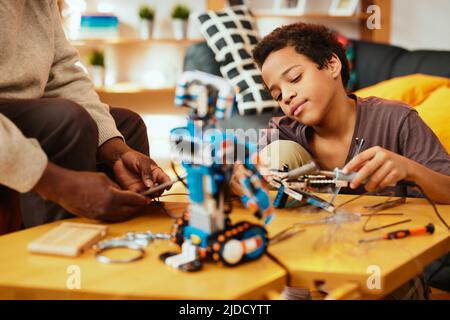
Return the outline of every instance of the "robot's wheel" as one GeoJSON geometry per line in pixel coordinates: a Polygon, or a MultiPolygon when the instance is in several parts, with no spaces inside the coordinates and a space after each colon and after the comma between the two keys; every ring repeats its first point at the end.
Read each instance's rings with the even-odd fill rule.
{"type": "Polygon", "coordinates": [[[231,239],[227,241],[226,241],[223,246],[221,252],[221,258],[223,262],[227,265],[231,266],[239,264],[244,256],[244,250],[240,241],[236,239],[231,239]]]}
{"type": "Polygon", "coordinates": [[[176,252],[166,252],[164,253],[159,256],[160,260],[162,260],[164,263],[166,259],[170,257],[179,254],[176,252]]]}
{"type": "Polygon", "coordinates": [[[200,271],[202,268],[202,263],[198,260],[194,260],[194,261],[180,265],[179,268],[181,270],[185,272],[193,272],[200,271]]]}
{"type": "Polygon", "coordinates": [[[250,229],[244,232],[243,240],[258,236],[261,242],[258,246],[258,249],[246,254],[245,257],[246,260],[255,260],[262,256],[265,252],[267,248],[268,241],[267,234],[266,230],[262,227],[258,225],[253,225],[250,229]]]}

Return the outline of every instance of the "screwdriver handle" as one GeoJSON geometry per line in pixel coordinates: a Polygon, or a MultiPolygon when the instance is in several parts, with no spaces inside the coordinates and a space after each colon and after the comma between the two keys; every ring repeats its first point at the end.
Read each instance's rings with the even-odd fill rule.
{"type": "Polygon", "coordinates": [[[423,227],[409,229],[399,230],[388,233],[384,236],[384,239],[388,240],[393,239],[401,239],[410,236],[420,235],[426,233],[433,234],[435,230],[435,228],[434,224],[430,223],[429,224],[423,227]]]}

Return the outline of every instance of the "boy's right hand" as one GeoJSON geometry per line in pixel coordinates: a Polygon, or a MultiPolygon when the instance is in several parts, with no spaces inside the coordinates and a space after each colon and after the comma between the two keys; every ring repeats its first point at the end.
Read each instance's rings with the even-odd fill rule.
{"type": "Polygon", "coordinates": [[[68,211],[77,215],[93,219],[116,222],[125,220],[138,212],[141,208],[150,203],[150,200],[142,195],[129,191],[124,191],[103,173],[87,172],[78,172],[61,168],[53,164],[49,163],[43,175],[33,190],[46,199],[56,202],[68,211]]]}

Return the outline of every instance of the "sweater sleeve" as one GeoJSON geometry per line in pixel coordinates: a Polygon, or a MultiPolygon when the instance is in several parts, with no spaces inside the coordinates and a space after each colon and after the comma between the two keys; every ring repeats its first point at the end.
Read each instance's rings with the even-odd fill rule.
{"type": "Polygon", "coordinates": [[[20,192],[27,192],[34,187],[41,177],[47,165],[48,160],[46,155],[35,139],[27,139],[22,133],[10,120],[0,113],[0,184],[20,192]]]}
{"type": "Polygon", "coordinates": [[[54,57],[47,84],[45,90],[44,97],[55,97],[67,99],[77,103],[86,109],[97,124],[99,132],[99,146],[108,140],[115,137],[123,137],[117,128],[114,120],[109,112],[109,106],[101,102],[95,90],[91,81],[86,73],[79,65],[79,55],[77,50],[69,44],[66,38],[63,30],[57,5],[55,0],[51,1],[52,17],[54,33],[54,57]]]}

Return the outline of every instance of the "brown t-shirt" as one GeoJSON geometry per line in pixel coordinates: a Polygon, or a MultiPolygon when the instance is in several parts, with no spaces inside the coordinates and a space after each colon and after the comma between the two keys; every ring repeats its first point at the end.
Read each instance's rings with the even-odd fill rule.
{"type": "MultiPolygon", "coordinates": [[[[350,94],[351,98],[356,99],[356,123],[351,145],[347,156],[346,163],[351,159],[357,148],[355,138],[363,138],[365,142],[361,152],[375,146],[379,146],[415,161],[435,171],[450,176],[450,157],[432,130],[427,126],[414,109],[399,101],[387,100],[375,97],[361,98],[350,94]]],[[[313,153],[307,138],[312,134],[312,128],[289,118],[284,116],[272,118],[269,123],[269,130],[278,129],[278,139],[295,141],[304,147],[314,157],[313,153]]],[[[417,196],[417,192],[398,185],[394,190],[397,196],[417,196]]],[[[364,193],[363,187],[353,190],[345,188],[341,193],[364,193]]],[[[277,137],[273,132],[267,136],[277,137]]]]}

